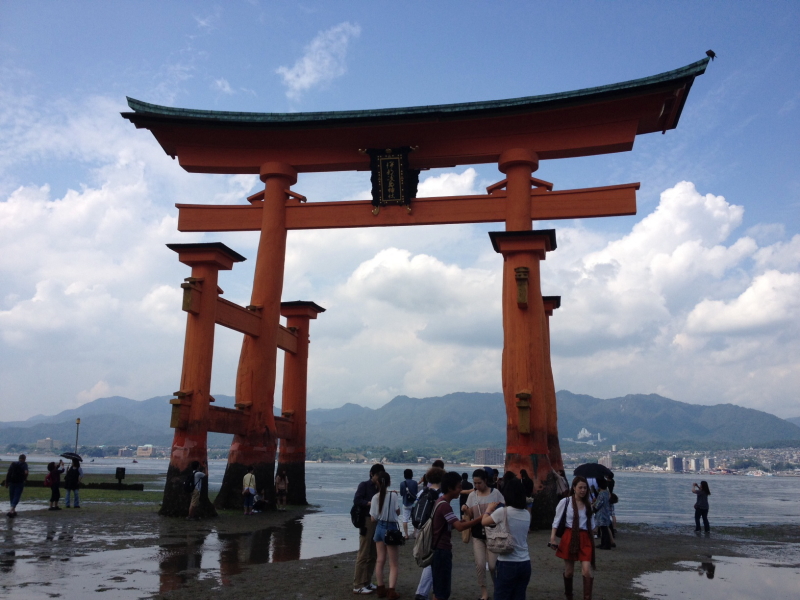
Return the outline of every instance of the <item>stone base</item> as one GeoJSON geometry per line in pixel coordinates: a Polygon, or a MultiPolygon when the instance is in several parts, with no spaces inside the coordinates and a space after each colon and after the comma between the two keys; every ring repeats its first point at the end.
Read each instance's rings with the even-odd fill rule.
{"type": "MultiPolygon", "coordinates": [[[[183,491],[184,483],[191,473],[190,469],[180,471],[177,467],[169,466],[162,504],[158,514],[163,516],[176,517],[188,517],[191,494],[183,491]]],[[[206,478],[202,487],[200,506],[196,516],[203,518],[210,518],[218,516],[214,506],[208,498],[208,482],[206,478]]]]}

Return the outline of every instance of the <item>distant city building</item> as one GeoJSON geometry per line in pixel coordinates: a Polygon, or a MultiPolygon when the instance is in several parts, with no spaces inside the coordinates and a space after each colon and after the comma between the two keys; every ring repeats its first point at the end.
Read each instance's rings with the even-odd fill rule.
{"type": "Polygon", "coordinates": [[[715,462],[714,458],[709,458],[707,457],[703,459],[703,466],[704,470],[713,470],[715,467],[715,462]]]}
{"type": "Polygon", "coordinates": [[[137,448],[136,455],[138,457],[152,457],[154,453],[154,449],[152,445],[148,444],[137,448]]]}
{"type": "Polygon", "coordinates": [[[54,440],[50,438],[44,438],[46,439],[37,440],[36,445],[36,450],[57,450],[62,446],[62,442],[58,440],[54,440]]]}
{"type": "Polygon", "coordinates": [[[612,452],[616,452],[617,451],[617,447],[616,445],[612,445],[612,449],[611,447],[612,452]]]}
{"type": "Polygon", "coordinates": [[[688,459],[687,463],[686,470],[692,472],[696,472],[701,469],[697,468],[699,467],[698,459],[692,458],[688,459]]]}
{"type": "Polygon", "coordinates": [[[123,448],[118,450],[118,457],[131,457],[134,455],[133,450],[127,448],[123,448]]]}
{"type": "Polygon", "coordinates": [[[683,472],[683,459],[674,455],[667,458],[667,471],[672,472],[683,472]]]}
{"type": "Polygon", "coordinates": [[[505,453],[502,449],[492,448],[485,448],[475,450],[475,463],[479,465],[499,465],[504,464],[505,453]]]}
{"type": "Polygon", "coordinates": [[[610,455],[605,455],[607,456],[600,457],[598,461],[600,465],[602,465],[610,469],[612,469],[612,456],[610,455]]]}
{"type": "Polygon", "coordinates": [[[585,427],[580,430],[580,431],[577,436],[578,441],[579,440],[592,437],[592,435],[585,427]]]}

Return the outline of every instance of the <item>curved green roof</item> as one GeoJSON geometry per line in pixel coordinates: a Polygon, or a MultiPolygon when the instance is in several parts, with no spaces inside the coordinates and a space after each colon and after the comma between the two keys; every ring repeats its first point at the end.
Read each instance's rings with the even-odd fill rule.
{"type": "MultiPolygon", "coordinates": [[[[649,77],[603,86],[558,93],[502,100],[395,108],[349,111],[270,113],[214,111],[167,107],[148,103],[128,97],[128,105],[135,113],[122,113],[125,117],[135,121],[139,117],[165,117],[169,120],[213,121],[219,123],[262,125],[320,124],[341,122],[427,118],[455,118],[514,112],[521,110],[527,111],[551,108],[555,105],[567,106],[642,93],[684,80],[691,82],[695,77],[704,73],[710,58],[705,58],[684,67],[649,77]]],[[[679,108],[675,121],[681,112],[679,108]]]]}

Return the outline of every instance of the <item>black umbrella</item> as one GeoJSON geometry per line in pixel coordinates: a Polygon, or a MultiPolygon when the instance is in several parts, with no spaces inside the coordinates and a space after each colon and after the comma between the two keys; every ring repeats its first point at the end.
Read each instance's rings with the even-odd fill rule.
{"type": "Polygon", "coordinates": [[[60,455],[60,456],[66,458],[70,460],[78,460],[76,461],[82,462],[83,460],[81,456],[74,452],[65,452],[60,455]]]}
{"type": "Polygon", "coordinates": [[[613,479],[613,472],[608,468],[598,463],[588,463],[578,466],[574,471],[574,476],[582,476],[588,478],[596,478],[613,479]]]}

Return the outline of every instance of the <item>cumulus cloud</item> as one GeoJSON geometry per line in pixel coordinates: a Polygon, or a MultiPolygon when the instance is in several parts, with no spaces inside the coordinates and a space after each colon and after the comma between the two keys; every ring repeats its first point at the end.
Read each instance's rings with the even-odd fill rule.
{"type": "Polygon", "coordinates": [[[287,89],[286,96],[292,100],[299,100],[303,93],[315,87],[326,84],[346,73],[346,54],[351,39],[360,36],[360,25],[343,22],[327,30],[321,32],[306,46],[303,56],[297,60],[292,67],[281,66],[276,71],[282,78],[287,89]]]}
{"type": "Polygon", "coordinates": [[[214,89],[227,95],[232,95],[235,93],[227,80],[223,78],[213,80],[213,89],[214,89]]]}

